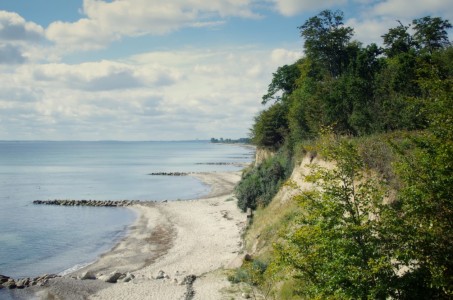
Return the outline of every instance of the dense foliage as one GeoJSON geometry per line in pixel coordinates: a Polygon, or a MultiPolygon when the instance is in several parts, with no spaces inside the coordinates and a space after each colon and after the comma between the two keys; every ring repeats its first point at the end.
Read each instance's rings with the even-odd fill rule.
{"type": "MultiPolygon", "coordinates": [[[[259,147],[292,154],[308,140],[324,158],[334,162],[335,168],[315,167],[305,181],[312,183],[315,188],[295,196],[299,208],[286,222],[273,253],[267,255],[269,266],[265,273],[272,278],[283,272],[281,287],[293,286],[284,293],[288,299],[453,299],[453,47],[448,39],[449,21],[436,17],[419,18],[407,25],[400,22],[383,35],[383,47],[363,44],[353,40],[353,29],[344,25],[342,12],[326,10],[306,21],[299,29],[303,39],[305,56],[293,64],[279,67],[262,102],[269,106],[256,117],[251,133],[251,140],[259,147]]],[[[283,181],[289,176],[291,156],[280,154],[245,173],[236,190],[241,208],[264,206],[269,203],[283,181]]]]}
{"type": "Polygon", "coordinates": [[[404,185],[400,190],[397,198],[388,203],[384,201],[390,186],[374,175],[365,162],[365,155],[358,150],[365,148],[349,138],[340,138],[332,135],[320,139],[318,148],[324,159],[334,161],[335,168],[324,168],[313,164],[311,174],[304,179],[314,184],[314,189],[302,193],[294,198],[300,208],[300,212],[282,231],[282,240],[275,245],[274,264],[281,267],[289,266],[298,282],[293,291],[297,295],[311,299],[414,299],[449,299],[452,295],[452,261],[453,239],[452,220],[453,216],[452,203],[452,147],[447,155],[425,150],[436,148],[432,135],[428,144],[424,135],[408,135],[393,143],[393,147],[405,153],[398,161],[397,172],[404,185]],[[411,165],[416,160],[419,166],[411,165]]]}
{"type": "Polygon", "coordinates": [[[235,192],[238,199],[238,205],[244,212],[248,208],[255,209],[259,206],[266,206],[272,199],[277,192],[283,182],[290,176],[293,166],[290,155],[285,151],[280,151],[278,154],[244,173],[240,182],[236,187],[235,192]]]}
{"type": "Polygon", "coordinates": [[[383,241],[389,234],[385,225],[385,218],[391,208],[382,202],[384,190],[379,183],[370,179],[356,148],[352,143],[346,140],[336,141],[330,138],[321,149],[324,158],[336,161],[336,168],[330,169],[314,166],[310,176],[305,181],[314,183],[315,189],[304,192],[296,197],[302,211],[284,232],[284,242],[277,244],[277,258],[279,262],[293,266],[298,277],[304,280],[303,288],[296,292],[309,297],[324,299],[331,297],[351,299],[384,299],[389,296],[395,297],[398,292],[394,286],[397,276],[397,270],[392,263],[391,249],[383,241]]]}
{"type": "Polygon", "coordinates": [[[343,25],[343,13],[326,10],[306,21],[299,29],[303,39],[305,56],[293,64],[280,67],[274,75],[267,94],[263,96],[263,103],[275,102],[257,116],[251,132],[252,140],[258,146],[268,148],[277,148],[289,139],[295,142],[317,137],[322,127],[333,126],[335,133],[359,136],[397,130],[414,130],[427,128],[428,123],[427,115],[431,101],[424,91],[423,82],[435,72],[441,80],[449,76],[446,65],[452,65],[451,55],[440,59],[444,52],[452,52],[446,29],[452,28],[449,22],[440,18],[427,17],[414,20],[412,26],[400,24],[382,36],[384,48],[379,47],[375,44],[364,46],[358,41],[353,40],[353,29],[343,25]]]}

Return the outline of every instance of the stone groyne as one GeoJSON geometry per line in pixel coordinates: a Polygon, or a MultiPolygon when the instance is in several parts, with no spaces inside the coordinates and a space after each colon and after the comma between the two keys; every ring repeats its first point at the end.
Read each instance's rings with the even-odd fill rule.
{"type": "Polygon", "coordinates": [[[185,172],[153,172],[155,173],[150,173],[147,175],[156,176],[186,176],[190,174],[194,174],[192,171],[191,173],[185,172]]]}
{"type": "Polygon", "coordinates": [[[49,205],[72,206],[80,206],[103,207],[125,207],[130,206],[136,204],[140,202],[139,200],[120,200],[116,201],[110,200],[71,200],[65,199],[63,200],[57,199],[53,200],[34,200],[32,204],[43,205],[49,205]]]}
{"type": "Polygon", "coordinates": [[[22,289],[28,287],[37,285],[40,286],[46,285],[45,284],[49,281],[47,280],[61,276],[54,274],[47,274],[38,277],[32,278],[27,278],[15,279],[4,275],[0,275],[0,289],[2,288],[13,289],[22,289]]]}

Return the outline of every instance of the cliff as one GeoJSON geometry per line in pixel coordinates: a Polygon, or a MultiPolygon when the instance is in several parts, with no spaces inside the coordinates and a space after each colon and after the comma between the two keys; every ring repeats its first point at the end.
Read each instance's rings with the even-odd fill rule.
{"type": "MultiPolygon", "coordinates": [[[[310,173],[311,166],[316,165],[327,168],[332,168],[334,163],[326,161],[312,153],[308,153],[302,157],[301,161],[296,164],[290,177],[282,187],[267,207],[258,209],[255,213],[254,220],[249,228],[245,237],[245,246],[248,253],[254,256],[259,256],[264,254],[270,250],[278,235],[278,231],[286,224],[285,219],[298,209],[293,197],[302,191],[311,189],[314,185],[305,181],[304,177],[310,173]]],[[[267,150],[257,149],[257,157],[261,159],[267,155],[271,156],[273,153],[267,150]]],[[[254,163],[258,163],[263,162],[258,160],[254,163]]]]}
{"type": "Polygon", "coordinates": [[[273,157],[275,154],[276,153],[268,149],[262,148],[258,148],[256,149],[255,158],[255,162],[254,164],[255,166],[260,164],[267,159],[273,157]]]}

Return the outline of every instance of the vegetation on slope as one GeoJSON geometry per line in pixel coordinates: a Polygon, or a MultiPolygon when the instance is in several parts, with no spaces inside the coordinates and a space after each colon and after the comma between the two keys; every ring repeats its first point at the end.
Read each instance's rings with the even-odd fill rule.
{"type": "Polygon", "coordinates": [[[246,239],[249,249],[257,255],[239,271],[253,276],[242,275],[243,280],[259,289],[267,298],[294,299],[451,299],[453,295],[453,49],[448,38],[449,21],[435,17],[427,17],[415,20],[409,25],[399,24],[383,35],[383,49],[374,44],[365,46],[353,39],[353,29],[343,25],[343,13],[326,10],[306,21],[299,29],[305,41],[304,48],[305,56],[292,65],[279,67],[262,102],[269,106],[256,117],[251,133],[252,140],[257,146],[277,151],[277,156],[246,172],[236,190],[240,207],[258,209],[246,239]],[[271,200],[290,175],[292,164],[298,158],[293,155],[305,151],[317,152],[325,160],[334,161],[335,168],[324,168],[314,165],[310,175],[304,180],[313,184],[314,190],[301,192],[285,205],[273,205],[271,200]]]}

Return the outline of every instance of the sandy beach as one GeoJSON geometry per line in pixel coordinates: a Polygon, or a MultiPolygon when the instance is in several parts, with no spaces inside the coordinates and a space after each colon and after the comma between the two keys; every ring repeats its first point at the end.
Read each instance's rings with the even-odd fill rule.
{"type": "Polygon", "coordinates": [[[137,220],[130,228],[126,237],[110,251],[106,253],[96,262],[71,274],[50,280],[46,286],[40,288],[34,287],[29,290],[39,299],[231,299],[225,291],[230,285],[225,274],[225,269],[237,267],[241,264],[241,253],[242,245],[241,234],[246,224],[246,216],[238,208],[232,194],[234,186],[240,178],[240,172],[228,173],[204,173],[192,175],[212,187],[209,195],[201,199],[182,201],[170,201],[159,203],[142,203],[132,207],[138,214],[137,220]],[[130,273],[134,278],[128,282],[108,283],[99,279],[91,280],[81,280],[80,276],[94,273],[98,279],[101,274],[109,274],[113,272],[130,273]]]}

